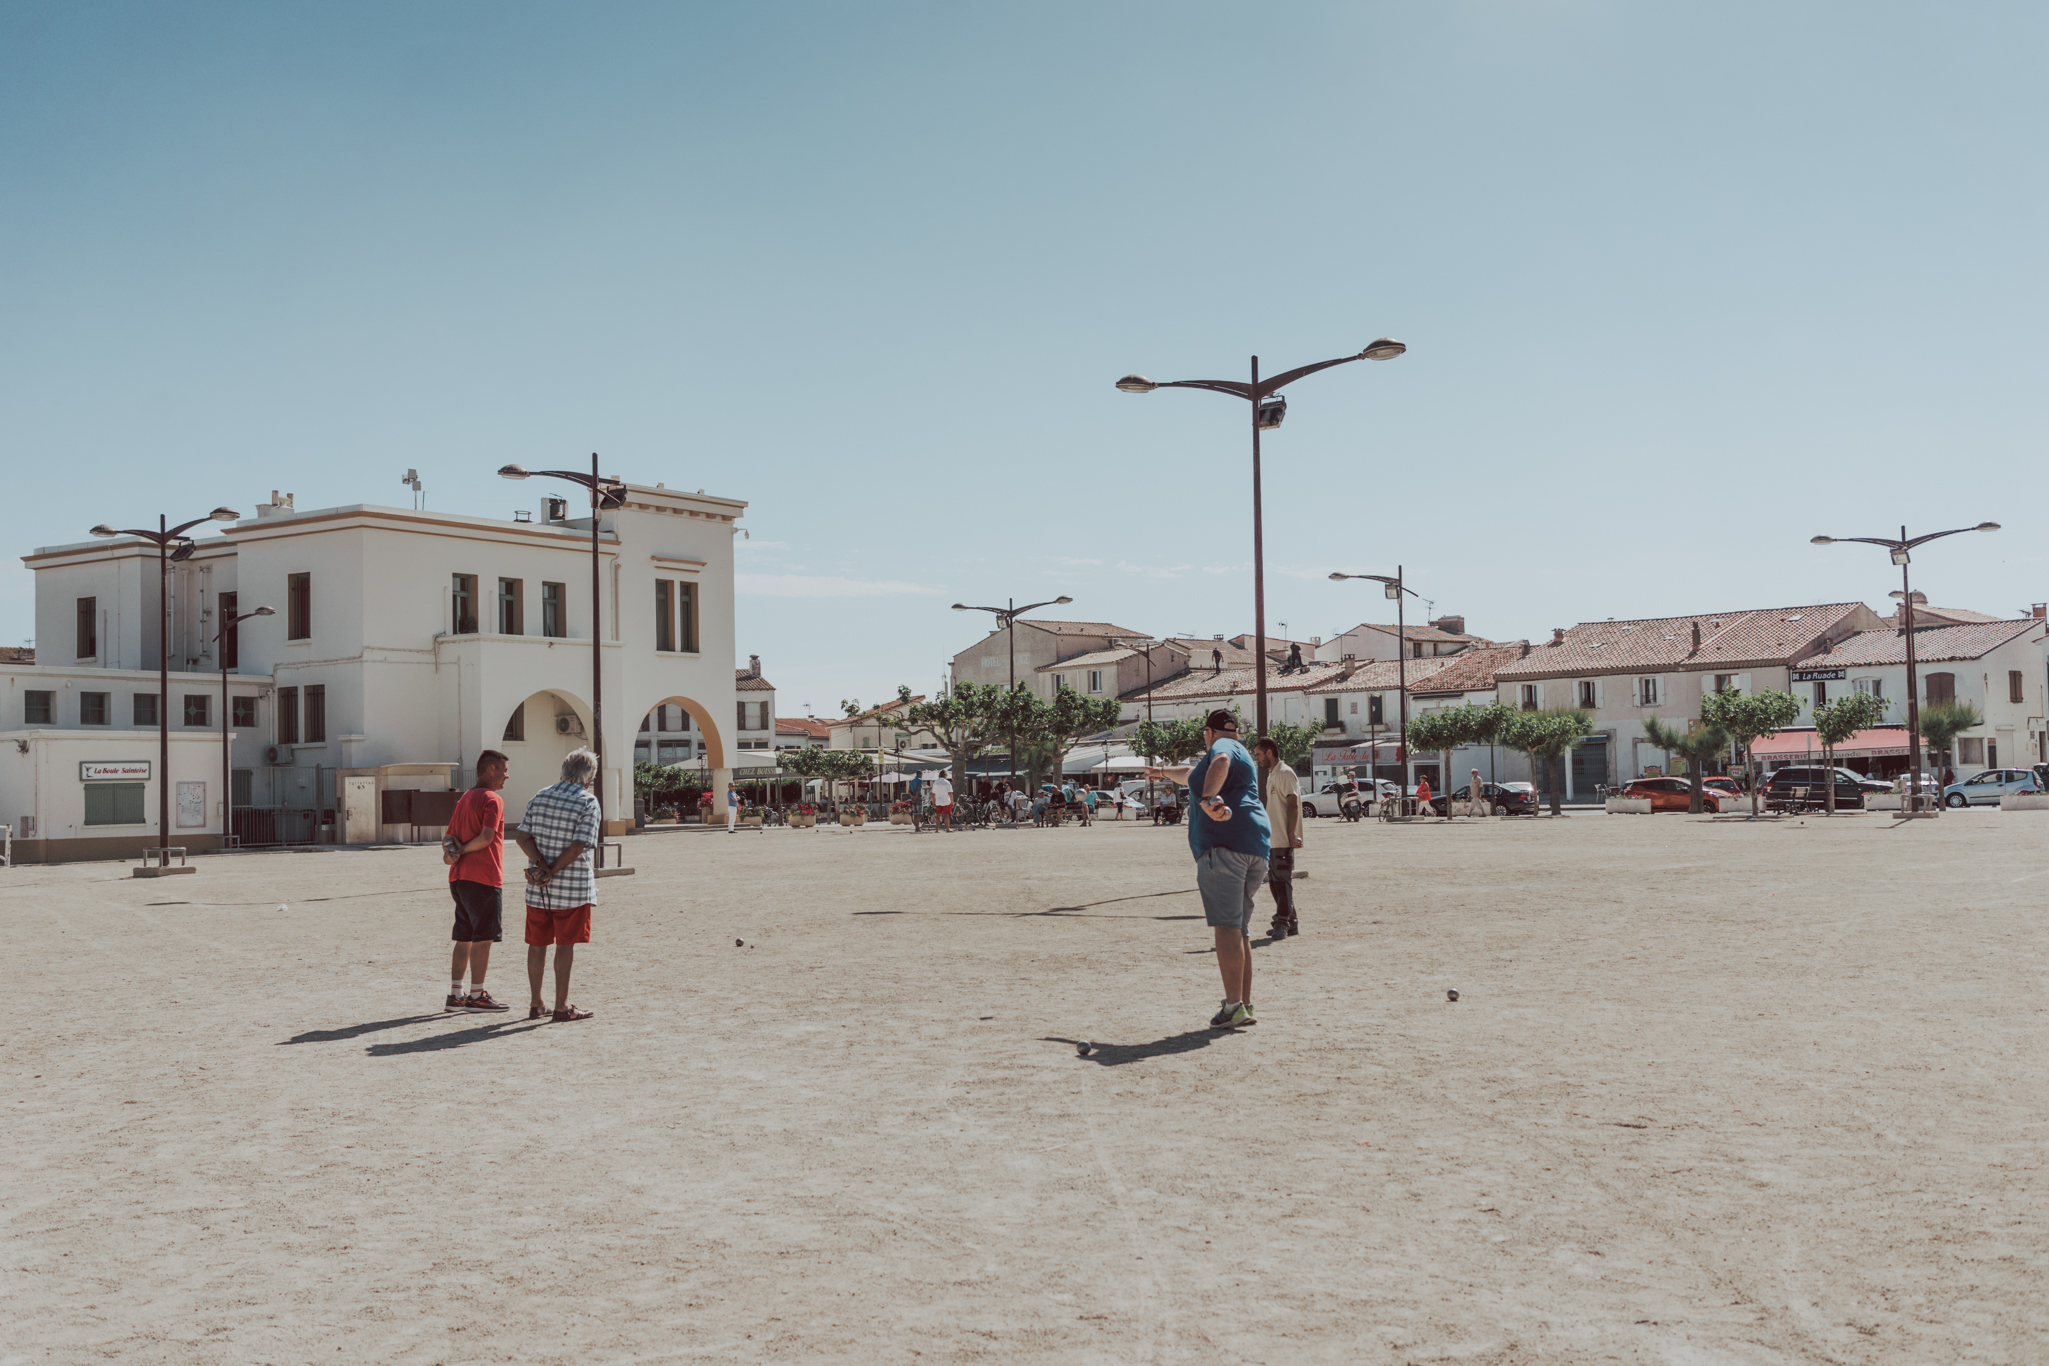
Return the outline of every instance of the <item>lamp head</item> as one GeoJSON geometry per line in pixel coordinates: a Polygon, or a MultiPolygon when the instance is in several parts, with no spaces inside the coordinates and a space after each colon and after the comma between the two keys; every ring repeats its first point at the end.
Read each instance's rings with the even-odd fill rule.
{"type": "Polygon", "coordinates": [[[265,617],[274,616],[275,612],[273,608],[267,605],[261,605],[251,611],[248,615],[252,617],[265,617]]]}
{"type": "Polygon", "coordinates": [[[232,522],[241,520],[241,514],[230,507],[221,506],[214,509],[208,514],[210,520],[225,522],[232,522]]]}
{"type": "Polygon", "coordinates": [[[106,524],[102,523],[91,528],[88,534],[98,537],[111,537],[120,534],[117,530],[106,524]]]}
{"type": "Polygon", "coordinates": [[[1910,562],[1910,554],[1905,548],[1896,548],[1891,551],[1890,557],[1893,564],[1897,566],[1907,566],[1910,562]]]}
{"type": "Polygon", "coordinates": [[[2000,524],[1988,521],[1977,525],[1974,529],[1983,532],[1988,532],[2000,530],[2000,524]]]}
{"type": "Polygon", "coordinates": [[[1363,358],[1378,361],[1383,361],[1395,358],[1405,353],[1406,345],[1394,339],[1383,337],[1372,342],[1365,347],[1359,355],[1363,358]]]}
{"type": "Polygon", "coordinates": [[[189,560],[196,551],[196,543],[188,538],[180,537],[167,558],[172,562],[183,562],[189,560]]]}
{"type": "Polygon", "coordinates": [[[1398,583],[1388,582],[1384,588],[1384,595],[1387,599],[1398,600],[1402,597],[1402,588],[1398,583]]]}
{"type": "Polygon", "coordinates": [[[968,605],[958,602],[952,605],[952,610],[973,610],[968,605]]]}
{"type": "Polygon", "coordinates": [[[1074,600],[1069,596],[1063,595],[1054,600],[1054,605],[1060,605],[1071,604],[1074,600]]]}
{"type": "Polygon", "coordinates": [[[1159,386],[1142,375],[1128,374],[1117,381],[1115,386],[1118,390],[1129,393],[1148,393],[1159,386]]]}
{"type": "Polygon", "coordinates": [[[1342,581],[1351,577],[1341,572],[1331,572],[1328,577],[1331,581],[1342,581]]]}
{"type": "Polygon", "coordinates": [[[1834,543],[1834,538],[1823,535],[1818,535],[1811,538],[1810,543],[1816,545],[1827,545],[1834,543]]]}
{"type": "Polygon", "coordinates": [[[498,472],[501,477],[514,480],[523,480],[529,477],[529,473],[523,466],[516,464],[508,464],[501,467],[498,472]]]}

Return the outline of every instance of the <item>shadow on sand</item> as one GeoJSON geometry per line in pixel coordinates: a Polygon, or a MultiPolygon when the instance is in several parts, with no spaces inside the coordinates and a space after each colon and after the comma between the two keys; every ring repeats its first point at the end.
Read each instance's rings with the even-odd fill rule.
{"type": "MultiPolygon", "coordinates": [[[[1091,1043],[1091,1053],[1080,1061],[1102,1066],[1117,1066],[1155,1058],[1188,1053],[1208,1047],[1239,1032],[1232,1030],[1197,1029],[1142,1044],[1121,1044],[1096,1041],[1091,1043]]],[[[1083,1041],[1047,1035],[1042,1041],[1063,1044],[1073,1049],[1083,1041]]]]}

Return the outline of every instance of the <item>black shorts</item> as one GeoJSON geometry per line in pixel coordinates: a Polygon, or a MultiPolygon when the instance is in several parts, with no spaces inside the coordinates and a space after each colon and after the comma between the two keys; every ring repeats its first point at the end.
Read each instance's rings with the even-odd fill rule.
{"type": "Polygon", "coordinates": [[[454,921],[451,939],[459,942],[502,941],[502,893],[500,888],[465,880],[453,880],[448,884],[455,904],[454,921]]]}

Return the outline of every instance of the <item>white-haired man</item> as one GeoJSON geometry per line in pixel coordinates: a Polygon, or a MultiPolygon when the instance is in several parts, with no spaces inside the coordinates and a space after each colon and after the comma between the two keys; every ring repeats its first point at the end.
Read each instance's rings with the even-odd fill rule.
{"type": "Polygon", "coordinates": [[[598,777],[598,762],[591,750],[578,748],[563,759],[561,781],[533,795],[517,833],[517,843],[529,860],[526,876],[528,970],[531,992],[529,1019],[548,1014],[557,1022],[591,1019],[593,1012],[579,1009],[567,999],[575,945],[590,942],[595,883],[592,853],[601,838],[598,801],[589,789],[598,777]],[[555,1001],[551,1012],[544,1007],[541,991],[548,947],[555,948],[555,1001]]]}

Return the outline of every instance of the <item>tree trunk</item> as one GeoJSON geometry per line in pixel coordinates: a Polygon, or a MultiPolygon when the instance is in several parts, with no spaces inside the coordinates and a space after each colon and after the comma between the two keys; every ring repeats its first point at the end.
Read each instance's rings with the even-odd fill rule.
{"type": "Polygon", "coordinates": [[[1561,816],[1561,798],[1563,782],[1563,754],[1554,754],[1547,757],[1547,769],[1550,776],[1550,814],[1555,817],[1561,816]]]}
{"type": "Polygon", "coordinates": [[[1453,804],[1452,795],[1454,791],[1450,780],[1452,751],[1448,749],[1441,752],[1443,759],[1444,791],[1447,804],[1447,820],[1451,819],[1453,814],[1453,804]]]}
{"type": "Polygon", "coordinates": [[[1824,745],[1824,751],[1827,779],[1826,815],[1833,816],[1836,811],[1833,745],[1824,745]]]}
{"type": "Polygon", "coordinates": [[[1703,760],[1688,755],[1690,785],[1689,798],[1689,814],[1699,815],[1703,813],[1703,776],[1701,771],[1703,760]]]}
{"type": "Polygon", "coordinates": [[[1751,797],[1751,816],[1756,817],[1759,813],[1760,795],[1758,789],[1754,757],[1747,745],[1745,751],[1745,771],[1751,797]]]}

